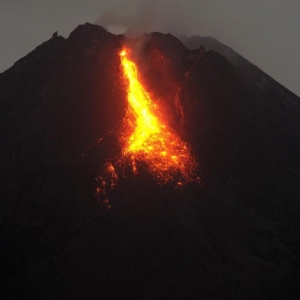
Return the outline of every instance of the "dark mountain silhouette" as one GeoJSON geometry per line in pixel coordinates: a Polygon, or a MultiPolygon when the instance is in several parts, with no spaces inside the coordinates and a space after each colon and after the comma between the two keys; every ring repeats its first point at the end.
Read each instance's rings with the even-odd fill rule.
{"type": "Polygon", "coordinates": [[[211,50],[201,39],[189,50],[176,38],[168,34],[152,33],[133,40],[126,39],[121,35],[113,35],[97,25],[86,24],[77,27],[66,40],[56,34],[0,75],[0,133],[1,191],[0,215],[1,299],[248,299],[299,299],[300,205],[300,99],[236,53],[236,62],[229,57],[211,50]],[[118,139],[121,123],[127,110],[126,85],[121,73],[119,52],[124,44],[133,49],[132,57],[137,63],[147,88],[155,97],[168,123],[191,147],[199,164],[197,173],[201,178],[201,185],[194,181],[187,182],[182,190],[175,189],[173,183],[159,184],[143,165],[138,175],[121,176],[117,187],[109,194],[111,210],[105,212],[94,196],[97,183],[94,179],[102,165],[121,151],[118,139]]]}
{"type": "Polygon", "coordinates": [[[211,37],[193,36],[189,38],[182,36],[181,40],[186,47],[191,50],[196,49],[203,45],[206,50],[212,50],[219,53],[238,69],[243,72],[244,75],[247,76],[250,82],[258,86],[262,89],[268,92],[272,92],[273,97],[277,97],[281,99],[285,98],[297,105],[298,97],[276,81],[253,64],[226,45],[211,37]]]}

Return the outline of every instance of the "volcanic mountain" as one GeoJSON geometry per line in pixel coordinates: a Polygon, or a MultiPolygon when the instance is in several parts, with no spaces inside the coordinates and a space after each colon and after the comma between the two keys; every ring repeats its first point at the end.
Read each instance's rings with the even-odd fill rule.
{"type": "Polygon", "coordinates": [[[194,38],[181,41],[169,34],[153,33],[132,39],[110,33],[100,26],[85,24],[77,27],[67,39],[56,34],[0,75],[0,142],[1,182],[0,249],[1,269],[0,273],[1,299],[267,299],[297,299],[300,295],[299,281],[300,277],[300,99],[262,71],[229,48],[208,38],[194,38]],[[99,169],[108,164],[115,168],[122,153],[123,124],[128,114],[127,82],[122,71],[120,53],[124,47],[130,50],[144,87],[155,102],[165,123],[190,150],[195,162],[192,175],[178,184],[173,180],[162,181],[150,172],[147,161],[136,161],[138,173],[133,173],[127,161],[117,170],[118,182],[108,195],[110,205],[103,206],[103,201],[94,195],[99,185],[99,169]]]}

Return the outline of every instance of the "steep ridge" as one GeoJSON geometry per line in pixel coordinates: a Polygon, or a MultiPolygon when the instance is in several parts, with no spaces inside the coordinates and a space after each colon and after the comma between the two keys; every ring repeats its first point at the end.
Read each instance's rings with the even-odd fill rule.
{"type": "Polygon", "coordinates": [[[279,83],[252,63],[226,45],[223,44],[216,39],[211,37],[193,36],[189,38],[182,36],[181,39],[182,43],[190,50],[197,49],[202,45],[207,50],[212,50],[219,53],[238,69],[242,71],[244,75],[248,78],[249,84],[258,86],[266,92],[272,95],[273,98],[284,100],[287,104],[291,103],[291,106],[295,109],[300,110],[298,98],[297,96],[279,83]]]}

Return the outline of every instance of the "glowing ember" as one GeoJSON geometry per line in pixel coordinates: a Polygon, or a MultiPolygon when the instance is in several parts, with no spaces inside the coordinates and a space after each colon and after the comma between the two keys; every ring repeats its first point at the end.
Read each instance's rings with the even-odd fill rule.
{"type": "Polygon", "coordinates": [[[192,169],[192,158],[186,144],[169,128],[163,123],[159,117],[156,106],[149,95],[145,90],[139,80],[136,64],[128,58],[128,54],[126,49],[121,51],[120,55],[124,76],[128,82],[128,92],[129,112],[126,117],[130,124],[134,124],[133,132],[124,135],[128,136],[124,149],[124,155],[131,157],[133,171],[136,172],[136,166],[135,159],[146,161],[153,172],[159,177],[165,180],[170,179],[175,172],[180,172],[185,178],[192,169]]]}

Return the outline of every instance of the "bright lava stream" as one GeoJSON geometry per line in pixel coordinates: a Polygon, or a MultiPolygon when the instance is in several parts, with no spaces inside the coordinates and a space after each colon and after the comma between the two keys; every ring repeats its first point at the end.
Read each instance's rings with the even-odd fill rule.
{"type": "Polygon", "coordinates": [[[132,167],[134,172],[137,172],[136,165],[136,160],[146,161],[151,171],[156,177],[166,181],[172,178],[176,173],[180,173],[181,177],[188,178],[193,168],[193,160],[190,151],[184,142],[167,126],[162,121],[158,113],[157,108],[150,96],[145,90],[143,86],[139,80],[139,76],[136,64],[128,58],[128,49],[123,49],[120,53],[120,57],[124,76],[128,82],[128,87],[127,94],[129,106],[129,110],[126,117],[128,124],[133,124],[131,130],[127,130],[124,135],[127,137],[123,151],[124,155],[131,158],[132,167]]]}

